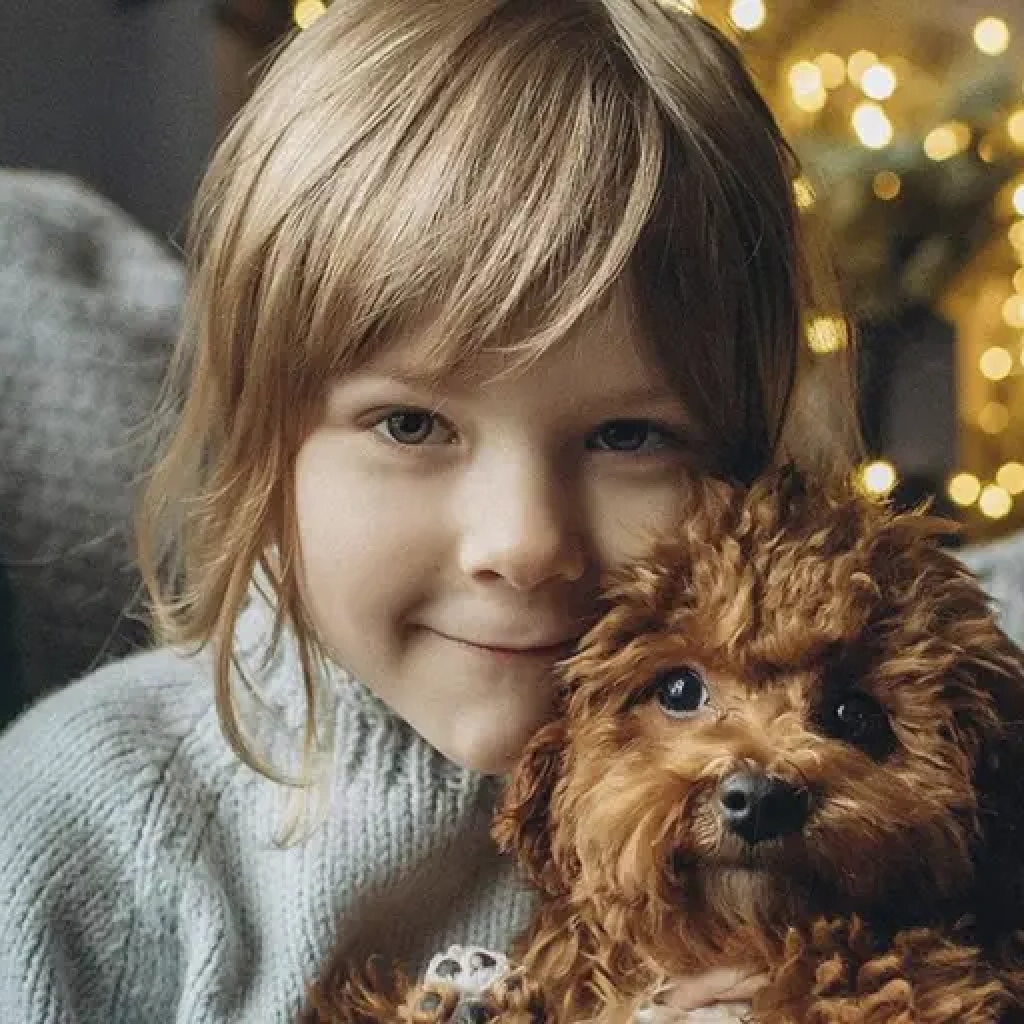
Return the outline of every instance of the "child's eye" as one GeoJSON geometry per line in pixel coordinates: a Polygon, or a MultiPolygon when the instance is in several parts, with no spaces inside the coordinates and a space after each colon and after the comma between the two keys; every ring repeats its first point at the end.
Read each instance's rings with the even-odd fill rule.
{"type": "Polygon", "coordinates": [[[444,444],[452,441],[453,431],[437,414],[424,410],[411,408],[393,411],[374,424],[374,429],[383,434],[390,440],[402,445],[411,446],[430,444],[444,444]]]}
{"type": "Polygon", "coordinates": [[[673,447],[677,441],[672,433],[649,420],[639,419],[622,419],[608,422],[596,430],[588,441],[588,447],[601,451],[626,453],[660,451],[673,447]]]}

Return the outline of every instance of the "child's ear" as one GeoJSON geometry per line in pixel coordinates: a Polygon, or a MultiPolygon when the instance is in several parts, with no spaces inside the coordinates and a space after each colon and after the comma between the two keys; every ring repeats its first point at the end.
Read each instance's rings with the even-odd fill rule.
{"type": "Polygon", "coordinates": [[[514,854],[534,885],[549,895],[556,895],[565,891],[566,885],[552,856],[552,838],[551,803],[556,783],[560,776],[566,747],[565,718],[561,716],[540,729],[528,744],[514,771],[497,813],[492,833],[502,851],[514,854]]]}

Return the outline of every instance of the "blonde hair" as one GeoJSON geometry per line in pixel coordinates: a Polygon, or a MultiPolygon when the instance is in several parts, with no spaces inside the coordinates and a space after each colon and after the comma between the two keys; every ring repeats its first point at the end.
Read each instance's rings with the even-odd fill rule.
{"type": "MultiPolygon", "coordinates": [[[[306,687],[306,765],[317,749],[326,710],[316,696],[323,654],[301,603],[292,476],[296,452],[319,416],[326,385],[410,328],[430,323],[437,372],[448,372],[495,344],[528,358],[555,344],[625,282],[645,337],[705,433],[710,471],[750,480],[785,450],[790,458],[812,453],[821,430],[796,429],[806,351],[803,321],[816,302],[792,194],[796,162],[731,43],[698,16],[666,10],[654,0],[342,0],[282,50],[217,151],[197,198],[188,251],[191,275],[183,332],[166,395],[173,422],[145,492],[139,523],[140,557],[159,637],[214,652],[217,705],[225,733],[242,758],[262,773],[275,774],[241,729],[232,690],[233,631],[258,567],[274,594],[278,633],[286,620],[293,627],[306,687]]],[[[849,375],[839,373],[830,408],[851,406],[849,375]]]]}

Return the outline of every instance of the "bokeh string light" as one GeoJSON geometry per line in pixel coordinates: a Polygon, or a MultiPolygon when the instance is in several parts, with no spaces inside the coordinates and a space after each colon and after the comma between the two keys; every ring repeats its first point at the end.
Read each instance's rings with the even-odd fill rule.
{"type": "Polygon", "coordinates": [[[326,3],[322,0],[298,0],[294,4],[292,10],[293,21],[298,28],[305,29],[311,26],[326,10],[326,3]]]}
{"type": "Polygon", "coordinates": [[[752,32],[762,27],[766,19],[766,11],[763,0],[733,0],[729,13],[731,23],[741,31],[752,32]]]}
{"type": "MultiPolygon", "coordinates": [[[[1012,457],[1012,444],[1024,444],[1024,373],[1024,333],[1014,341],[998,337],[998,331],[1024,332],[1024,175],[1010,182],[993,204],[993,222],[1001,223],[1014,258],[998,312],[1001,326],[977,358],[974,371],[988,392],[961,429],[987,439],[983,447],[987,465],[965,466],[948,474],[947,495],[953,504],[992,523],[1009,519],[1015,513],[1015,501],[1024,495],[1024,463],[1012,457]]],[[[899,204],[904,192],[904,176],[916,165],[908,164],[908,132],[914,125],[898,121],[902,75],[916,73],[909,55],[896,54],[883,58],[871,48],[859,47],[845,54],[835,47],[797,57],[784,75],[790,104],[810,121],[794,122],[797,132],[815,130],[819,124],[832,125],[845,116],[854,140],[882,162],[869,177],[872,198],[887,204],[899,204]]],[[[955,166],[953,173],[963,175],[971,160],[996,167],[1010,148],[1024,153],[1024,106],[1019,95],[1000,126],[995,118],[978,128],[968,117],[940,117],[921,132],[918,150],[928,163],[955,166]]],[[[963,48],[973,47],[986,58],[997,59],[1009,50],[1013,30],[1003,19],[988,16],[979,20],[963,48]]],[[[857,477],[864,492],[883,498],[893,493],[900,484],[899,468],[886,459],[874,459],[863,466],[857,477]]],[[[816,317],[807,326],[807,343],[816,357],[825,358],[841,348],[829,317],[816,317]]],[[[795,185],[800,210],[808,211],[810,204],[802,202],[803,186],[795,185]]],[[[978,444],[959,455],[978,462],[978,444]]],[[[1024,508],[1017,510],[1019,523],[1024,525],[1024,508]]]]}

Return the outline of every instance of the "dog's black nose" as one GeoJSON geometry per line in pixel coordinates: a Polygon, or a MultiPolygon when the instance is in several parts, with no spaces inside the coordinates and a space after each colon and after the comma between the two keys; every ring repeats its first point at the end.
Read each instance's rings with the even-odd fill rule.
{"type": "Polygon", "coordinates": [[[810,807],[809,795],[806,789],[798,788],[779,778],[756,772],[738,772],[729,776],[720,784],[719,803],[722,820],[729,830],[751,844],[799,831],[806,822],[810,807]]]}

